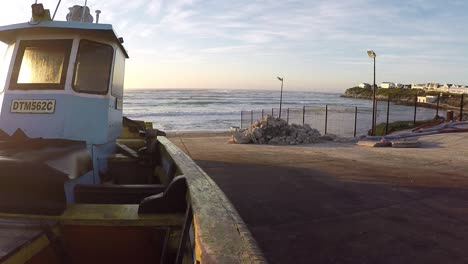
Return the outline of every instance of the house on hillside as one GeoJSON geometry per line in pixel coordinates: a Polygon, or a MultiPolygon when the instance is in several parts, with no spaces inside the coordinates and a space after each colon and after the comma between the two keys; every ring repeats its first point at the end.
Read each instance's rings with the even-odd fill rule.
{"type": "Polygon", "coordinates": [[[461,94],[468,93],[468,88],[464,88],[466,87],[462,85],[458,85],[456,86],[452,86],[449,90],[450,94],[451,93],[461,94]]]}
{"type": "Polygon", "coordinates": [[[449,86],[445,84],[443,85],[439,85],[439,88],[438,86],[437,91],[444,92],[449,92],[449,86]]]}
{"type": "Polygon", "coordinates": [[[411,89],[411,84],[396,83],[395,86],[396,88],[403,89],[411,89]]]}
{"type": "Polygon", "coordinates": [[[452,84],[444,84],[442,87],[442,89],[447,91],[454,85],[452,84]]]}
{"type": "Polygon", "coordinates": [[[411,86],[412,89],[424,89],[426,88],[426,84],[414,84],[414,82],[411,86]]]}
{"type": "Polygon", "coordinates": [[[433,103],[437,102],[437,96],[418,96],[417,99],[418,103],[433,103]]]}
{"type": "Polygon", "coordinates": [[[390,82],[382,82],[380,86],[380,88],[386,88],[391,89],[396,87],[395,84],[396,83],[390,82]]]}
{"type": "Polygon", "coordinates": [[[427,82],[426,87],[425,89],[432,90],[437,90],[439,88],[440,84],[438,83],[428,83],[427,82]]]}
{"type": "Polygon", "coordinates": [[[371,85],[368,83],[363,83],[359,84],[360,89],[361,88],[366,88],[364,89],[371,88],[371,85]]]}
{"type": "Polygon", "coordinates": [[[437,102],[438,97],[437,96],[427,95],[426,98],[426,102],[429,103],[433,103],[437,102]]]}

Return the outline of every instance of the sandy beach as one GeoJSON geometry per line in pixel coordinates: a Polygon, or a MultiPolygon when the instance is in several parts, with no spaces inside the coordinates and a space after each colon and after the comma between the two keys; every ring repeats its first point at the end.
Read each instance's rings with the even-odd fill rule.
{"type": "Polygon", "coordinates": [[[423,147],[414,149],[374,148],[359,146],[352,143],[327,143],[298,146],[241,145],[227,143],[230,133],[169,133],[169,138],[196,161],[219,185],[240,213],[270,263],[466,263],[468,259],[468,177],[468,134],[445,134],[422,137],[423,147]]]}

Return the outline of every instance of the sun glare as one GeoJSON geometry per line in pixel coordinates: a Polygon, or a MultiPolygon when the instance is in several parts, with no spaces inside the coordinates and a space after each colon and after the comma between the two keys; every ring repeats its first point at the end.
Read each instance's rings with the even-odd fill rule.
{"type": "Polygon", "coordinates": [[[25,49],[18,78],[18,83],[59,83],[62,72],[64,60],[64,55],[62,51],[54,51],[47,49],[42,49],[33,47],[29,47],[25,49]]]}

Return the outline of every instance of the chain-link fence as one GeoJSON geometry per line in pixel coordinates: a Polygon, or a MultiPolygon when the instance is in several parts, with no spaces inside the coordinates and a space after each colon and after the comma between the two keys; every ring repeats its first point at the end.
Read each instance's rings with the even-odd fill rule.
{"type": "Polygon", "coordinates": [[[461,107],[462,119],[459,120],[468,121],[468,96],[466,96],[463,94],[461,99],[462,103],[461,107]]]}
{"type": "MultiPolygon", "coordinates": [[[[415,127],[425,122],[433,121],[442,118],[459,121],[464,120],[468,120],[468,98],[464,94],[458,95],[447,95],[442,94],[435,96],[427,96],[407,95],[396,98],[392,95],[383,98],[379,98],[376,102],[375,114],[376,126],[374,133],[383,135],[392,132],[398,125],[398,129],[415,127]]],[[[282,108],[280,113],[280,108],[246,111],[241,111],[241,128],[248,128],[255,122],[268,115],[275,117],[280,117],[285,120],[290,124],[308,124],[312,127],[318,130],[323,134],[333,134],[345,136],[355,136],[361,134],[372,134],[372,120],[373,116],[371,107],[361,107],[334,105],[326,105],[322,106],[304,106],[301,108],[282,108]]]]}
{"type": "MultiPolygon", "coordinates": [[[[357,114],[358,108],[354,107],[331,105],[327,105],[323,107],[305,106],[301,108],[285,108],[281,109],[281,118],[285,120],[290,124],[308,124],[312,127],[317,129],[323,134],[329,133],[342,135],[353,136],[357,133],[357,114]]],[[[241,111],[241,128],[246,128],[251,126],[255,122],[268,115],[279,118],[280,116],[280,108],[273,108],[271,109],[245,111],[241,111]]]]}
{"type": "Polygon", "coordinates": [[[447,106],[451,106],[450,108],[453,112],[453,119],[457,121],[468,121],[468,96],[464,94],[460,94],[460,95],[441,96],[439,100],[439,104],[445,106],[443,107],[447,108],[447,106]]]}
{"type": "Polygon", "coordinates": [[[305,106],[304,108],[305,110],[303,114],[304,114],[303,120],[304,120],[303,124],[308,124],[312,127],[318,130],[323,134],[325,134],[325,127],[326,113],[325,115],[326,106],[322,107],[310,106],[305,106]]]}

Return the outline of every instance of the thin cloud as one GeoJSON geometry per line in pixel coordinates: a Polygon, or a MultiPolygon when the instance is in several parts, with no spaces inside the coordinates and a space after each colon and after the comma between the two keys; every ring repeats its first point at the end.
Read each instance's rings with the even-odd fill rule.
{"type": "Polygon", "coordinates": [[[146,12],[148,15],[155,16],[159,15],[161,11],[162,4],[162,0],[153,0],[149,2],[147,6],[147,10],[146,12]]]}

